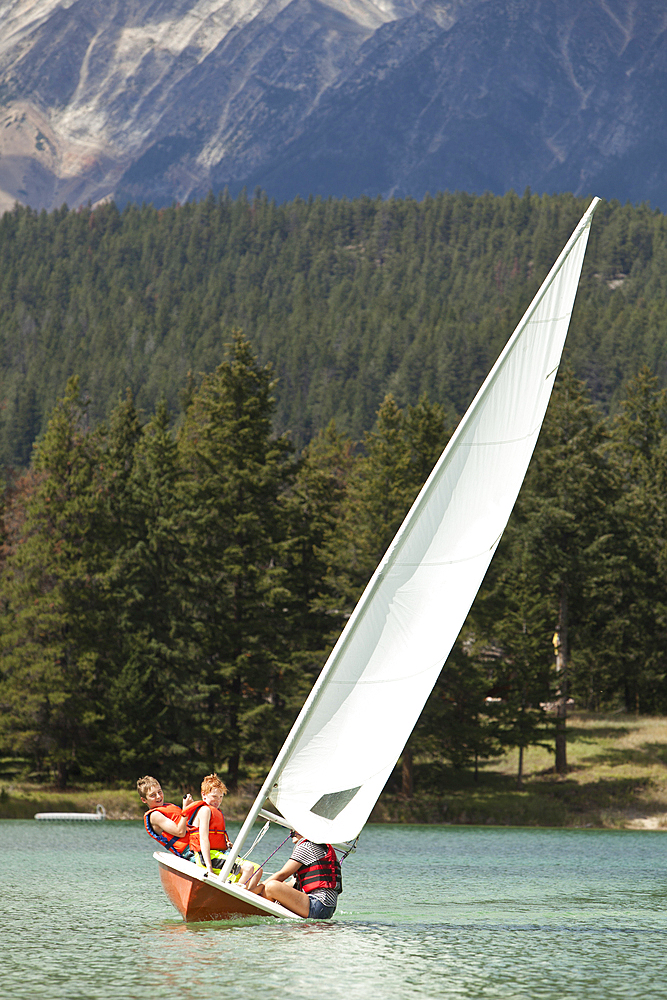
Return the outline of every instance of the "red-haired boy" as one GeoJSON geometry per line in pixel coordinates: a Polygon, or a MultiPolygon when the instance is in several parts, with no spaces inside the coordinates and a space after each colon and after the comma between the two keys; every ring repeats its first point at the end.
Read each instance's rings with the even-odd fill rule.
{"type": "MultiPolygon", "coordinates": [[[[227,835],[224,817],[220,807],[222,800],[228,789],[216,774],[209,774],[203,780],[201,786],[201,800],[184,807],[184,814],[188,820],[188,832],[195,863],[206,868],[211,875],[216,874],[222,869],[231,845],[227,835]]],[[[254,888],[261,878],[261,869],[257,870],[251,862],[240,860],[241,873],[240,884],[247,884],[247,888],[254,888]]]]}

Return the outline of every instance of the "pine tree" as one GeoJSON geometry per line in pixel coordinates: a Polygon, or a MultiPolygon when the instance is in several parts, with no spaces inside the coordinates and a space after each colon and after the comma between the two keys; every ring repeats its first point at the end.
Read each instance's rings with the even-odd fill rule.
{"type": "Polygon", "coordinates": [[[442,408],[422,397],[417,405],[404,411],[398,407],[393,396],[388,394],[378,410],[375,425],[364,437],[364,453],[356,462],[351,472],[340,525],[329,539],[329,576],[333,592],[337,591],[339,606],[341,599],[351,609],[397,531],[449,438],[442,408]],[[338,586],[332,586],[335,577],[338,586]]]}
{"type": "Polygon", "coordinates": [[[607,671],[597,673],[597,684],[608,698],[619,692],[627,711],[663,711],[667,702],[667,601],[665,597],[666,576],[667,506],[665,501],[667,481],[667,395],[646,367],[627,384],[620,411],[612,424],[610,454],[620,485],[620,492],[613,510],[614,530],[606,549],[606,571],[598,580],[598,591],[605,610],[601,620],[606,647],[607,671]]]}
{"type": "Polygon", "coordinates": [[[509,748],[518,747],[517,787],[522,788],[524,751],[531,745],[550,747],[546,742],[549,732],[546,723],[545,707],[551,695],[550,675],[552,667],[550,642],[553,626],[550,614],[551,602],[540,590],[536,580],[531,578],[530,570],[534,568],[520,559],[502,577],[499,585],[502,614],[493,622],[493,635],[500,652],[495,668],[494,688],[500,696],[494,706],[499,745],[509,748]]]}
{"type": "Polygon", "coordinates": [[[108,778],[129,777],[139,770],[166,770],[174,777],[191,778],[195,764],[189,722],[185,600],[190,585],[186,572],[178,504],[180,473],[176,444],[169,430],[169,415],[163,402],[152,420],[142,429],[130,394],[114,410],[104,444],[102,471],[108,567],[103,577],[105,637],[99,639],[105,667],[105,682],[100,713],[105,719],[95,750],[96,769],[108,778]]]}
{"type": "Polygon", "coordinates": [[[356,460],[352,441],[347,436],[339,434],[333,422],[316,436],[303,451],[296,471],[294,485],[283,499],[288,529],[285,551],[286,585],[290,593],[289,611],[294,647],[292,662],[299,667],[301,677],[297,692],[299,707],[315,679],[327,653],[344,624],[344,610],[337,606],[337,596],[330,586],[327,542],[334,543],[340,536],[339,530],[350,476],[356,460]]]}
{"type": "Polygon", "coordinates": [[[193,643],[192,683],[199,705],[191,720],[192,732],[199,735],[202,756],[212,768],[226,760],[230,787],[237,786],[243,756],[246,763],[278,748],[284,730],[283,705],[289,693],[290,671],[289,648],[285,638],[285,610],[290,599],[282,563],[285,529],[281,496],[292,480],[291,448],[286,437],[274,437],[271,430],[273,378],[269,367],[260,367],[246,339],[236,333],[226,361],[211,375],[205,376],[185,416],[179,443],[185,474],[181,495],[187,551],[193,643]]]}
{"type": "Polygon", "coordinates": [[[495,664],[487,649],[467,637],[456,643],[449,655],[417,726],[411,741],[420,754],[446,760],[457,770],[472,766],[477,781],[479,761],[502,754],[503,749],[499,736],[499,728],[495,716],[495,705],[487,700],[494,690],[495,664]]]}
{"type": "Polygon", "coordinates": [[[588,582],[595,573],[600,543],[609,531],[608,512],[615,498],[615,482],[605,455],[605,428],[582,383],[566,368],[557,381],[535,454],[517,505],[516,528],[528,542],[533,565],[532,578],[543,594],[551,599],[553,607],[558,691],[556,701],[556,771],[563,775],[567,768],[566,743],[567,704],[570,693],[570,649],[586,614],[584,599],[588,582]]]}
{"type": "Polygon", "coordinates": [[[95,710],[99,658],[96,641],[100,607],[99,573],[103,563],[96,532],[100,519],[100,498],[94,477],[99,457],[98,438],[87,432],[86,403],[81,399],[77,378],[72,378],[54,411],[45,434],[36,451],[33,472],[27,474],[15,498],[24,508],[14,520],[10,551],[2,579],[2,675],[0,686],[4,739],[11,749],[29,754],[36,760],[38,769],[54,770],[58,787],[65,787],[71,774],[77,772],[97,716],[95,710]]]}

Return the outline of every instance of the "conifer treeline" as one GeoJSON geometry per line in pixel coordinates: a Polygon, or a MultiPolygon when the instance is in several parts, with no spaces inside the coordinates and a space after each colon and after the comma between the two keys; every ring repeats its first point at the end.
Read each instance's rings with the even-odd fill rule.
{"type": "MultiPolygon", "coordinates": [[[[569,196],[443,194],[422,200],[297,201],[277,206],[259,194],[253,199],[208,198],[199,203],[159,210],[129,205],[120,214],[114,205],[46,214],[19,207],[0,218],[0,464],[26,467],[32,446],[70,375],[79,374],[92,421],[107,419],[120,392],[130,386],[138,406],[150,413],[164,396],[173,415],[188,371],[214,371],[233,328],[243,328],[263,361],[273,362],[277,375],[275,425],[301,447],[334,417],[339,429],[358,439],[370,428],[381,400],[390,391],[400,406],[414,404],[424,392],[452,417],[461,415],[583,212],[585,201],[569,196]]],[[[579,377],[585,378],[594,397],[607,413],[617,402],[622,384],[645,364],[664,381],[667,362],[667,229],[664,216],[647,208],[608,203],[596,212],[566,350],[579,377]]]]}
{"type": "MultiPolygon", "coordinates": [[[[131,395],[119,399],[106,424],[93,425],[75,377],[53,411],[29,470],[14,482],[4,498],[0,617],[0,751],[64,786],[73,779],[126,780],[148,770],[190,781],[207,769],[223,770],[231,784],[271,760],[358,596],[452,431],[442,407],[424,397],[404,410],[387,394],[361,447],[330,424],[297,456],[287,437],[273,432],[272,370],[259,363],[245,337],[236,333],[224,364],[182,393],[183,413],[175,433],[163,401],[143,425],[131,395]]],[[[647,369],[628,382],[617,418],[603,421],[584,385],[568,369],[560,376],[519,503],[473,609],[403,758],[468,766],[509,746],[521,748],[562,735],[562,725],[541,707],[573,695],[580,707],[667,711],[667,630],[665,532],[667,472],[667,401],[647,369]],[[553,638],[556,631],[559,672],[555,670],[553,638]]]]}

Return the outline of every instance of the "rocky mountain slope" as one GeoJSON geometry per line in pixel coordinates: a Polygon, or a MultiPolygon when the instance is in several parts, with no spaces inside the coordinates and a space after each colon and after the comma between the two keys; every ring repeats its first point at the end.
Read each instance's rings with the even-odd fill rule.
{"type": "Polygon", "coordinates": [[[261,186],[278,199],[310,195],[421,195],[444,188],[502,192],[508,189],[563,190],[651,202],[667,210],[666,142],[667,8],[660,0],[381,0],[122,0],[0,0],[0,210],[18,201],[45,208],[113,197],[165,202],[203,196],[209,189],[261,186]]]}

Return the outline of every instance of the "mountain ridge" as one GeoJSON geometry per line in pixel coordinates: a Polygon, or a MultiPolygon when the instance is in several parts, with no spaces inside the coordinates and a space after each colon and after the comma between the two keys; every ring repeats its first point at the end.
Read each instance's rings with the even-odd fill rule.
{"type": "Polygon", "coordinates": [[[281,201],[311,194],[422,197],[427,190],[563,190],[667,206],[663,95],[667,76],[667,11],[658,0],[561,0],[557,5],[549,0],[396,0],[156,0],[145,8],[133,0],[3,0],[0,9],[0,210],[17,200],[37,208],[115,199],[166,203],[204,197],[207,191],[259,186],[281,201]]]}

